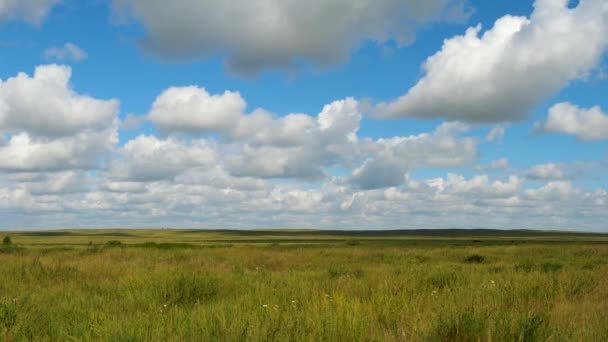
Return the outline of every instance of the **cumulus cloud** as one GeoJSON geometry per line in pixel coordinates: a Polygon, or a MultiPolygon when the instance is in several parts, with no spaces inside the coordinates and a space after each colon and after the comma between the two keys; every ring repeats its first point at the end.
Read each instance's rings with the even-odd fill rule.
{"type": "Polygon", "coordinates": [[[579,140],[586,141],[608,140],[608,114],[604,113],[598,105],[589,109],[582,108],[567,102],[563,102],[550,107],[548,117],[544,122],[540,122],[535,125],[535,129],[539,132],[562,133],[576,136],[579,140]]]}
{"type": "Polygon", "coordinates": [[[163,91],[155,101],[147,117],[165,134],[182,135],[214,135],[220,138],[223,158],[227,169],[232,174],[239,177],[284,178],[296,178],[317,179],[325,175],[324,168],[356,158],[358,146],[357,141],[357,133],[362,115],[357,101],[351,98],[335,101],[325,106],[316,118],[305,114],[290,114],[280,117],[263,109],[257,109],[250,113],[245,113],[246,101],[236,92],[227,91],[222,94],[214,95],[208,93],[204,88],[192,87],[171,88],[163,91]]]}
{"type": "Polygon", "coordinates": [[[32,24],[38,25],[46,18],[52,7],[60,3],[62,0],[0,0],[0,22],[12,19],[23,20],[32,24]]]}
{"type": "Polygon", "coordinates": [[[379,139],[376,144],[377,151],[360,167],[354,170],[350,182],[361,189],[371,189],[395,186],[401,185],[405,181],[404,175],[414,168],[423,167],[452,167],[464,165],[472,162],[478,157],[477,144],[477,138],[462,138],[458,137],[469,128],[465,125],[456,123],[444,123],[434,132],[430,134],[426,133],[407,137],[397,137],[389,139],[379,139]]]}
{"type": "Polygon", "coordinates": [[[171,138],[160,140],[153,136],[140,135],[120,148],[118,157],[111,162],[109,169],[110,178],[117,180],[138,181],[150,181],[166,179],[170,179],[190,168],[211,165],[216,159],[214,147],[204,140],[196,140],[188,144],[171,138]]]}
{"type": "MultiPolygon", "coordinates": [[[[40,227],[61,227],[67,224],[88,227],[110,226],[149,227],[221,227],[240,228],[292,226],[318,228],[370,228],[374,227],[407,228],[466,228],[481,227],[496,228],[599,229],[597,224],[608,218],[606,207],[608,192],[602,189],[582,190],[567,182],[550,182],[535,188],[523,188],[524,180],[515,176],[494,179],[482,174],[469,177],[453,174],[438,178],[416,180],[409,178],[403,186],[369,190],[354,189],[334,180],[328,180],[320,187],[306,188],[297,183],[272,183],[250,184],[240,188],[229,183],[240,179],[224,175],[215,168],[198,169],[194,174],[211,176],[199,183],[190,176],[180,175],[172,181],[128,182],[113,181],[96,188],[91,186],[87,192],[78,191],[35,193],[28,184],[0,182],[0,208],[8,212],[7,222],[15,226],[40,227]],[[209,179],[224,179],[216,183],[209,179]]],[[[85,177],[82,182],[92,182],[85,177]]]]}
{"type": "Polygon", "coordinates": [[[78,62],[83,60],[87,58],[88,54],[81,48],[73,43],[67,42],[61,47],[53,47],[45,50],[44,53],[45,58],[52,60],[66,61],[65,60],[78,62]]]}
{"type": "Polygon", "coordinates": [[[78,94],[71,88],[69,83],[72,72],[71,67],[56,65],[44,65],[36,68],[33,76],[21,73],[4,81],[0,80],[0,130],[10,133],[16,133],[25,131],[33,135],[48,137],[67,136],[88,130],[99,130],[107,127],[112,124],[117,114],[119,106],[118,100],[100,100],[89,96],[78,94]]]}
{"type": "Polygon", "coordinates": [[[162,92],[154,102],[147,117],[163,132],[180,132],[193,133],[218,132],[226,134],[233,129],[235,124],[243,113],[246,104],[238,92],[227,92],[217,95],[210,95],[205,89],[194,86],[188,87],[172,87],[162,92]]]}
{"type": "Polygon", "coordinates": [[[403,96],[391,103],[381,103],[378,107],[379,115],[390,117],[410,117],[431,118],[444,117],[448,119],[479,123],[519,121],[527,117],[533,107],[565,86],[571,81],[583,77],[599,63],[608,46],[608,7],[604,0],[583,0],[574,8],[568,8],[569,0],[535,0],[533,12],[529,18],[506,15],[495,22],[494,26],[481,35],[481,25],[469,28],[464,35],[447,39],[440,51],[427,59],[423,66],[425,76],[403,96]],[[576,56],[571,53],[576,50],[576,56]]]}
{"type": "Polygon", "coordinates": [[[495,160],[491,161],[490,165],[484,166],[477,166],[476,169],[482,171],[489,171],[504,170],[508,168],[509,166],[509,160],[506,158],[502,158],[495,160]]]}
{"type": "Polygon", "coordinates": [[[548,183],[540,188],[534,189],[529,189],[525,191],[525,196],[530,199],[535,201],[550,202],[555,201],[566,200],[569,198],[573,198],[582,193],[582,190],[575,188],[570,182],[566,181],[554,181],[548,183]]]}
{"type": "Polygon", "coordinates": [[[175,60],[204,58],[217,55],[226,55],[229,69],[239,74],[250,75],[271,68],[292,68],[302,61],[321,66],[328,66],[344,62],[352,51],[366,41],[385,42],[391,40],[400,45],[409,44],[414,38],[415,27],[419,24],[439,20],[465,20],[471,11],[463,0],[431,0],[422,2],[410,0],[366,0],[355,2],[348,0],[318,0],[303,2],[295,0],[244,1],[194,0],[165,1],[161,0],[113,0],[114,7],[121,16],[130,16],[141,22],[147,30],[147,36],[141,43],[144,49],[164,58],[175,60]],[[166,18],[179,18],[179,20],[166,20],[166,18]]]}
{"type": "Polygon", "coordinates": [[[549,164],[545,164],[537,165],[533,166],[527,174],[528,178],[536,180],[559,180],[563,179],[567,177],[565,172],[562,167],[556,164],[552,163],[547,163],[549,164]]]}
{"type": "Polygon", "coordinates": [[[5,81],[0,80],[0,132],[5,138],[5,142],[0,145],[0,169],[11,172],[52,171],[95,168],[98,164],[101,156],[110,152],[118,142],[118,122],[116,118],[119,110],[118,100],[101,100],[76,93],[69,85],[72,70],[68,67],[55,65],[38,66],[32,78],[23,72],[5,81]]]}

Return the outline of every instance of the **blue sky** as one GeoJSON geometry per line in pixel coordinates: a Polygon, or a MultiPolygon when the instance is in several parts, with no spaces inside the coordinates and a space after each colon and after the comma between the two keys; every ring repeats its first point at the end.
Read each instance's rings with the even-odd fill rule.
{"type": "Polygon", "coordinates": [[[78,227],[199,227],[246,228],[269,227],[383,229],[406,228],[528,228],[606,231],[608,120],[608,4],[607,0],[563,1],[544,0],[514,1],[433,0],[423,3],[407,0],[360,1],[357,8],[350,0],[315,1],[305,4],[294,1],[200,1],[114,0],[110,1],[10,0],[0,7],[0,198],[0,210],[6,229],[78,227]]]}

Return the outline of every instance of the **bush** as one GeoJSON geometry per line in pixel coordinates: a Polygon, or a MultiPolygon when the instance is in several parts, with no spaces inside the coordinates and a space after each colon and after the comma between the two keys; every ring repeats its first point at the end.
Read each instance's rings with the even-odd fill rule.
{"type": "Polygon", "coordinates": [[[105,246],[108,247],[123,247],[123,243],[119,241],[115,240],[111,240],[111,241],[106,242],[105,246]]]}
{"type": "Polygon", "coordinates": [[[485,258],[486,257],[477,254],[473,254],[466,257],[464,260],[467,263],[471,263],[469,264],[478,263],[476,264],[484,262],[485,258]]]}
{"type": "Polygon", "coordinates": [[[8,235],[3,238],[3,245],[10,245],[12,244],[12,240],[10,236],[9,237],[8,235]]]}

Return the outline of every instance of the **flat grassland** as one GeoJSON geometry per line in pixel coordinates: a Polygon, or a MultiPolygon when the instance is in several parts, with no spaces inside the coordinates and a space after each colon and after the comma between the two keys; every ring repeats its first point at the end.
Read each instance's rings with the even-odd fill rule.
{"type": "Polygon", "coordinates": [[[0,238],[9,235],[12,241],[0,246],[0,338],[16,341],[62,341],[79,340],[145,341],[608,341],[608,234],[473,230],[355,232],[290,230],[260,231],[138,230],[66,230],[62,231],[0,233],[0,238]]]}

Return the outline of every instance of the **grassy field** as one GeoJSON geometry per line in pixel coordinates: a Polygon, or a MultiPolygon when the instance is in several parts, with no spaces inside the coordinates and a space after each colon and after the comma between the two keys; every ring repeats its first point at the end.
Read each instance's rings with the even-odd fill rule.
{"type": "Polygon", "coordinates": [[[12,341],[64,341],[79,340],[144,341],[533,341],[608,341],[608,235],[495,231],[367,232],[140,230],[61,231],[8,233],[12,243],[0,246],[0,320],[3,336],[12,341]]]}

